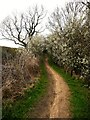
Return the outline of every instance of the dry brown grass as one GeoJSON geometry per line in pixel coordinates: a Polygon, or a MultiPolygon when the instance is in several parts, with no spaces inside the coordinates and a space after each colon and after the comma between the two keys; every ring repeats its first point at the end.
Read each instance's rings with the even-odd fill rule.
{"type": "Polygon", "coordinates": [[[2,84],[3,98],[4,100],[9,99],[15,100],[19,98],[24,95],[24,90],[28,87],[33,86],[35,82],[35,77],[37,77],[38,76],[40,72],[39,67],[39,62],[38,58],[34,57],[34,55],[30,53],[25,50],[19,50],[21,51],[17,52],[15,56],[13,57],[15,58],[11,57],[9,58],[4,60],[4,62],[2,66],[2,84]]]}

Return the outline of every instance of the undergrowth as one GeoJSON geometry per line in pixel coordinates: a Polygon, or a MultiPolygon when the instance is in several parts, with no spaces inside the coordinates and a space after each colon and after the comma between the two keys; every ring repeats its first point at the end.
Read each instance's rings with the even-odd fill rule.
{"type": "Polygon", "coordinates": [[[13,103],[11,101],[7,103],[8,104],[4,107],[3,108],[3,119],[7,120],[6,119],[10,120],[15,119],[20,119],[24,118],[25,119],[26,114],[28,111],[28,110],[32,109],[35,104],[37,104],[40,99],[40,97],[44,95],[46,92],[47,87],[48,83],[48,77],[45,66],[44,61],[42,60],[40,65],[41,71],[41,75],[38,81],[34,87],[35,88],[29,89],[28,88],[25,92],[25,94],[22,99],[20,99],[13,103]]]}

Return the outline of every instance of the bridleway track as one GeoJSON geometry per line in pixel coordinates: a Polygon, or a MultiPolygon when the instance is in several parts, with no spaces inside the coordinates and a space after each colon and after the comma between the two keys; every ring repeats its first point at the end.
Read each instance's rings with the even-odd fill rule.
{"type": "Polygon", "coordinates": [[[50,106],[50,115],[49,113],[50,116],[48,117],[53,118],[70,118],[71,117],[70,110],[70,105],[69,101],[70,97],[70,92],[69,88],[67,84],[59,74],[51,68],[47,61],[46,62],[46,66],[48,73],[49,75],[50,73],[50,77],[51,75],[54,81],[54,86],[53,87],[55,94],[54,92],[55,96],[54,94],[54,99],[51,105],[50,106]]]}

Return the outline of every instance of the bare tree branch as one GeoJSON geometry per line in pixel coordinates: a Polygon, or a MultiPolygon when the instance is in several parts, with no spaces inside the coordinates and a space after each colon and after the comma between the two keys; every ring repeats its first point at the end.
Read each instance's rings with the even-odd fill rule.
{"type": "Polygon", "coordinates": [[[39,33],[39,31],[37,27],[40,25],[42,20],[45,16],[44,8],[42,6],[40,12],[37,6],[35,6],[35,8],[31,11],[30,9],[28,13],[25,17],[25,22],[24,20],[25,25],[25,29],[27,32],[29,39],[31,40],[34,34],[39,33]]]}
{"type": "Polygon", "coordinates": [[[34,35],[39,32],[38,26],[40,25],[42,20],[45,16],[44,9],[45,8],[41,7],[40,11],[36,5],[34,8],[35,9],[30,9],[28,13],[24,14],[22,14],[19,16],[15,15],[11,18],[9,17],[4,20],[2,24],[2,26],[0,30],[1,34],[3,37],[5,39],[14,41],[15,44],[18,44],[25,47],[26,49],[29,41],[30,40],[31,40],[34,35]]]}

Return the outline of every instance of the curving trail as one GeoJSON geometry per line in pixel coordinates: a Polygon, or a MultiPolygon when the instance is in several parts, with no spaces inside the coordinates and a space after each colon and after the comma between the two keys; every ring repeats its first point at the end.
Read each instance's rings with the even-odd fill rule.
{"type": "Polygon", "coordinates": [[[48,77],[49,83],[47,92],[44,97],[42,97],[38,103],[32,110],[33,111],[28,112],[27,117],[30,118],[71,118],[70,107],[69,99],[70,97],[70,93],[69,88],[67,84],[63,79],[57,72],[52,69],[48,63],[48,60],[46,59],[45,63],[48,75],[48,77]]]}
{"type": "Polygon", "coordinates": [[[67,83],[65,83],[62,77],[55,71],[50,67],[47,61],[46,62],[46,66],[48,73],[48,75],[49,73],[51,77],[52,76],[54,83],[54,84],[53,88],[55,93],[53,94],[55,94],[54,99],[51,105],[50,106],[50,112],[49,117],[52,118],[70,118],[71,117],[70,110],[70,105],[69,101],[70,95],[69,87],[68,87],[67,83]]]}

